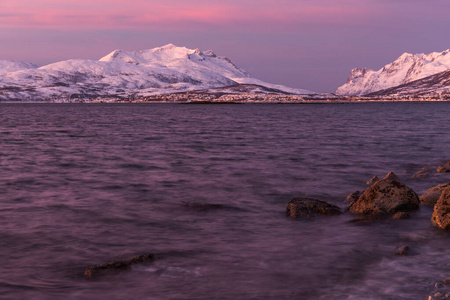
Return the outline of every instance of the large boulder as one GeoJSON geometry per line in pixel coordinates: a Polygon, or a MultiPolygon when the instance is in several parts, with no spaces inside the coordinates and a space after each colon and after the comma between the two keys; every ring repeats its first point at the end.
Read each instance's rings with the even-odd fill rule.
{"type": "Polygon", "coordinates": [[[419,199],[417,195],[413,190],[397,181],[395,174],[389,173],[386,177],[378,181],[368,188],[364,192],[359,198],[359,199],[350,205],[349,209],[350,213],[376,216],[390,214],[395,214],[396,212],[415,209],[419,207],[419,199]]]}
{"type": "Polygon", "coordinates": [[[442,192],[445,188],[450,187],[450,182],[448,182],[429,189],[419,197],[420,202],[424,204],[433,205],[435,205],[440,197],[442,192]]]}
{"type": "Polygon", "coordinates": [[[450,230],[450,187],[448,187],[443,190],[439,199],[434,207],[433,215],[432,216],[432,221],[433,225],[438,227],[442,229],[450,230]]]}
{"type": "Polygon", "coordinates": [[[341,213],[339,207],[330,204],[324,201],[319,200],[311,198],[293,198],[287,205],[287,211],[286,209],[287,216],[294,217],[309,217],[315,215],[337,215],[341,213]]]}

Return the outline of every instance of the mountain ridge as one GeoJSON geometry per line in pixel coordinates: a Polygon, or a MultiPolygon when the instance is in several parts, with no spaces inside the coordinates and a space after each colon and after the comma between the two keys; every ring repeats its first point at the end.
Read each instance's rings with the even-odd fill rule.
{"type": "Polygon", "coordinates": [[[349,77],[346,83],[338,88],[335,93],[344,96],[359,96],[372,93],[408,83],[417,80],[445,71],[450,70],[450,49],[440,52],[433,52],[429,54],[416,54],[404,53],[393,62],[386,65],[377,71],[364,68],[355,68],[351,70],[349,77]]]}
{"type": "Polygon", "coordinates": [[[42,99],[69,98],[74,96],[91,98],[102,97],[115,97],[126,98],[132,96],[148,96],[153,95],[223,87],[239,84],[255,84],[293,94],[317,94],[314,92],[266,83],[253,77],[246,71],[238,67],[228,58],[218,56],[211,50],[203,51],[170,44],[156,48],[129,52],[116,49],[98,60],[73,59],[52,63],[44,66],[29,68],[24,64],[21,70],[19,64],[9,72],[0,75],[0,99],[42,99]]]}

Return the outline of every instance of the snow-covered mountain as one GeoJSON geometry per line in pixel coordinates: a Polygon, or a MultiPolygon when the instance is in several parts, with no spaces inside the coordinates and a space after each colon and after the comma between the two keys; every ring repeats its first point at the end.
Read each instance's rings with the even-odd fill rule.
{"type": "Polygon", "coordinates": [[[37,68],[37,66],[33,64],[29,63],[15,61],[7,60],[0,60],[0,76],[8,73],[18,71],[20,70],[33,69],[37,68]]]}
{"type": "Polygon", "coordinates": [[[26,99],[33,100],[57,98],[86,97],[84,98],[109,97],[148,96],[158,94],[198,90],[242,84],[256,84],[294,94],[316,94],[306,90],[290,88],[266,83],[251,77],[249,73],[233,64],[228,58],[216,56],[211,50],[202,52],[198,49],[191,49],[169,45],[152,49],[130,52],[116,50],[97,61],[76,59],[54,63],[38,68],[18,67],[12,71],[0,71],[0,99],[26,99]]]}
{"type": "Polygon", "coordinates": [[[362,69],[356,68],[351,71],[348,81],[343,85],[337,89],[335,93],[339,95],[363,95],[394,87],[433,75],[445,71],[450,70],[450,49],[442,52],[435,52],[428,54],[414,54],[405,53],[392,63],[388,64],[378,71],[367,69],[362,69]]]}
{"type": "Polygon", "coordinates": [[[450,95],[450,70],[449,70],[417,80],[407,83],[391,88],[374,92],[367,96],[387,96],[391,95],[404,96],[436,96],[436,94],[446,95],[450,95]]]}

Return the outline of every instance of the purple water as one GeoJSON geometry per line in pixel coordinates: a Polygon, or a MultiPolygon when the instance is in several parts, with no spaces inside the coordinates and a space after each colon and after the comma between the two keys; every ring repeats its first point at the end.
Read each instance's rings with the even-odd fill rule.
{"type": "Polygon", "coordinates": [[[293,220],[285,216],[286,203],[296,196],[311,196],[331,202],[345,210],[344,198],[351,192],[364,189],[366,181],[375,175],[383,176],[391,170],[419,194],[438,184],[450,181],[450,175],[437,173],[427,178],[411,179],[412,175],[424,166],[435,166],[450,160],[450,103],[375,103],[371,104],[283,105],[151,105],[0,104],[0,117],[0,297],[20,299],[424,299],[433,294],[435,283],[450,278],[450,234],[431,227],[431,207],[422,207],[408,220],[388,220],[365,224],[349,223],[354,217],[346,213],[336,217],[319,217],[306,220],[293,220]],[[144,253],[155,253],[155,262],[92,279],[83,278],[84,269],[89,266],[144,253]],[[395,248],[403,243],[411,246],[411,255],[401,257],[394,255],[395,248]]]}

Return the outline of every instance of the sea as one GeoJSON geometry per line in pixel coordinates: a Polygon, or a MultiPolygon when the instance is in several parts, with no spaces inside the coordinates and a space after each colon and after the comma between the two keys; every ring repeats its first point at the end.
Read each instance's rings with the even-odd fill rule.
{"type": "Polygon", "coordinates": [[[434,186],[450,181],[450,173],[436,173],[436,167],[450,161],[450,102],[429,103],[277,104],[194,105],[186,104],[0,104],[0,299],[426,299],[444,288],[442,281],[450,278],[450,233],[433,227],[430,220],[433,208],[423,205],[406,220],[387,219],[371,222],[351,222],[358,217],[349,213],[344,200],[349,193],[366,189],[366,181],[376,175],[381,178],[391,171],[419,195],[434,186]],[[340,206],[342,215],[292,219],[286,216],[286,205],[293,197],[312,197],[340,206]],[[127,269],[105,272],[91,278],[83,277],[88,267],[150,253],[154,255],[154,262],[133,265],[127,269]],[[396,248],[403,245],[409,246],[410,252],[405,256],[395,255],[396,248]],[[430,176],[412,178],[422,170],[430,176]]]}

